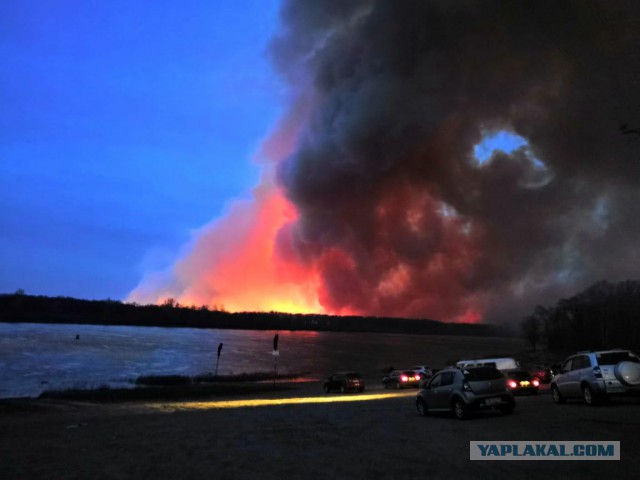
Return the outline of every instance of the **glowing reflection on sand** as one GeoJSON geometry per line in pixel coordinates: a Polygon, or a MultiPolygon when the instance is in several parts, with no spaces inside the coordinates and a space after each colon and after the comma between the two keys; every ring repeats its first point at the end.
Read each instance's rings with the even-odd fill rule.
{"type": "Polygon", "coordinates": [[[379,394],[347,395],[312,397],[282,398],[274,399],[254,399],[213,401],[199,402],[159,403],[147,403],[146,406],[153,409],[170,410],[187,410],[220,409],[273,406],[280,405],[307,404],[349,402],[379,400],[401,397],[416,396],[415,391],[407,391],[403,392],[399,392],[379,394]]]}

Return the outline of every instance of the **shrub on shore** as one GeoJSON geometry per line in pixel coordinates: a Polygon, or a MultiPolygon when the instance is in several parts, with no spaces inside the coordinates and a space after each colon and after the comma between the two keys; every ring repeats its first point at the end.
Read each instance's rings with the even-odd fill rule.
{"type": "MultiPolygon", "coordinates": [[[[177,375],[152,375],[139,377],[132,382],[136,388],[114,388],[104,385],[97,388],[81,389],[49,390],[42,393],[38,398],[109,402],[132,401],[173,400],[200,399],[212,396],[230,396],[257,393],[272,390],[284,390],[290,388],[280,383],[273,385],[269,380],[273,380],[273,373],[260,372],[233,375],[217,376],[210,374],[204,374],[193,377],[177,375]]],[[[304,374],[285,374],[277,376],[276,380],[291,380],[302,377],[304,374]]]]}

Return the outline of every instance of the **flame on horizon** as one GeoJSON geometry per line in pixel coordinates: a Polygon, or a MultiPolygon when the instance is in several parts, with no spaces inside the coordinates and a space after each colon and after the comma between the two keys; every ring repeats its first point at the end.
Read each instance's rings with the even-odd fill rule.
{"type": "Polygon", "coordinates": [[[425,230],[437,231],[439,235],[447,237],[445,243],[449,251],[435,252],[418,267],[409,265],[392,252],[398,248],[392,244],[376,246],[376,251],[357,260],[337,245],[322,246],[322,239],[307,239],[305,248],[316,251],[312,256],[301,257],[295,244],[299,241],[299,213],[274,180],[271,166],[267,164],[261,184],[255,188],[251,199],[235,201],[226,215],[196,232],[195,239],[188,252],[173,267],[168,280],[163,276],[159,282],[147,277],[127,300],[139,303],[163,303],[168,297],[185,306],[202,306],[234,312],[252,311],[349,315],[379,315],[401,317],[427,318],[421,312],[432,311],[448,315],[449,322],[478,323],[482,318],[481,312],[470,307],[462,313],[456,314],[460,307],[454,301],[446,311],[441,306],[444,298],[451,298],[462,293],[462,286],[455,281],[473,262],[467,226],[451,209],[437,207],[437,201],[423,192],[401,189],[380,200],[375,212],[375,227],[379,237],[391,237],[390,232],[407,230],[422,237],[425,230]],[[446,265],[441,258],[454,254],[459,259],[446,265]],[[434,286],[431,292],[422,292],[421,280],[434,286]],[[367,268],[384,273],[375,277],[368,274],[367,268]]]}
{"type": "Polygon", "coordinates": [[[254,190],[252,200],[236,201],[226,216],[201,229],[187,255],[180,259],[173,268],[170,284],[162,286],[144,283],[130,294],[129,301],[149,303],[160,303],[170,296],[182,305],[193,306],[206,306],[233,312],[252,311],[299,313],[326,313],[317,298],[318,278],[313,266],[284,261],[276,250],[276,238],[281,229],[297,219],[295,207],[288,201],[272,180],[266,179],[254,190]]]}

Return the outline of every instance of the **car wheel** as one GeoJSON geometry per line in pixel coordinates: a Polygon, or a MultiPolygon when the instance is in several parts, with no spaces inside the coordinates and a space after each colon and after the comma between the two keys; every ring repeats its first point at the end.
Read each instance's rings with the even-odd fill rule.
{"type": "Polygon", "coordinates": [[[459,420],[463,420],[469,418],[469,410],[466,404],[460,399],[455,399],[453,405],[453,410],[454,414],[459,420]]]}
{"type": "Polygon", "coordinates": [[[600,400],[589,386],[585,385],[583,388],[583,397],[584,399],[586,404],[590,406],[596,406],[600,404],[600,400]]]}
{"type": "Polygon", "coordinates": [[[329,393],[330,391],[329,385],[325,384],[324,387],[324,389],[325,393],[329,393]]]}
{"type": "Polygon", "coordinates": [[[514,405],[510,404],[511,405],[507,405],[499,407],[498,408],[498,409],[502,415],[509,415],[513,414],[514,410],[514,405]]]}
{"type": "Polygon", "coordinates": [[[559,387],[554,386],[550,388],[552,389],[551,390],[553,401],[557,404],[563,404],[566,402],[566,398],[561,394],[558,388],[559,387]]]}
{"type": "Polygon", "coordinates": [[[429,415],[428,409],[425,400],[420,397],[419,396],[416,402],[416,405],[418,412],[421,416],[425,417],[429,415]]]}
{"type": "Polygon", "coordinates": [[[343,384],[340,388],[340,392],[343,394],[346,393],[346,389],[344,385],[343,384]]]}
{"type": "Polygon", "coordinates": [[[359,392],[361,393],[365,391],[365,387],[363,386],[364,387],[360,387],[359,392]]]}

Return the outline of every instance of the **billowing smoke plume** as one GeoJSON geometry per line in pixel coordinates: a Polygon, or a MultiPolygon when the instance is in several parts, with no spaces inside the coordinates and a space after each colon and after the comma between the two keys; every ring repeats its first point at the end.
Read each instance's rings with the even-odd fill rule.
{"type": "MultiPolygon", "coordinates": [[[[287,143],[274,160],[276,186],[265,187],[289,214],[280,217],[270,235],[260,237],[270,248],[263,267],[281,274],[265,274],[264,283],[248,281],[244,292],[249,296],[270,292],[284,300],[303,297],[307,310],[457,320],[518,320],[537,303],[551,303],[597,280],[637,278],[640,255],[640,135],[623,134],[622,124],[640,128],[640,6],[636,1],[448,1],[406,0],[323,2],[286,1],[282,9],[282,30],[270,49],[277,71],[291,84],[292,108],[271,143],[287,143]],[[510,153],[498,151],[481,163],[474,155],[474,147],[491,134],[505,129],[528,142],[510,153]]],[[[219,265],[247,258],[240,239],[222,258],[216,247],[222,224],[233,225],[233,215],[204,231],[190,255],[178,262],[171,284],[173,296],[197,303],[226,303],[224,291],[231,276],[219,265]]]]}

